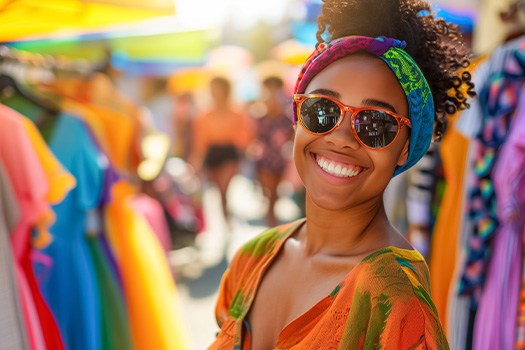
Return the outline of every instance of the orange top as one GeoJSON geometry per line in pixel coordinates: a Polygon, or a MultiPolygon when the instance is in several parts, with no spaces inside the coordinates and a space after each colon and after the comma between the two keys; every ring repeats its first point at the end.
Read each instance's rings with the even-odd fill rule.
{"type": "Polygon", "coordinates": [[[86,105],[85,108],[93,112],[97,115],[105,130],[106,135],[108,139],[107,146],[107,154],[111,161],[111,164],[118,170],[123,171],[128,169],[129,157],[129,151],[132,145],[135,128],[135,123],[131,116],[117,112],[109,108],[93,105],[86,105]]]}
{"type": "MultiPolygon", "coordinates": [[[[386,247],[369,255],[350,271],[332,292],[303,314],[294,320],[283,329],[277,339],[275,349],[368,349],[372,348],[411,349],[449,349],[448,344],[430,296],[428,269],[423,258],[417,251],[386,247]]],[[[275,259],[284,243],[306,220],[302,219],[293,223],[270,229],[253,239],[240,249],[222,279],[216,310],[217,321],[221,329],[210,349],[250,349],[250,333],[245,320],[265,272],[275,259]]]]}
{"type": "Polygon", "coordinates": [[[199,157],[203,157],[209,147],[213,145],[227,145],[232,144],[241,149],[246,148],[253,138],[253,130],[251,120],[245,115],[239,112],[225,113],[214,111],[198,116],[193,125],[193,132],[194,148],[195,152],[199,157]]]}

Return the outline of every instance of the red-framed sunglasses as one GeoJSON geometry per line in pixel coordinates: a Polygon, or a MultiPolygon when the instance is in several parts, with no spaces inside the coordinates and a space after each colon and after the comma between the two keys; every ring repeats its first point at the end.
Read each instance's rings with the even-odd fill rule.
{"type": "Polygon", "coordinates": [[[294,94],[293,97],[297,107],[297,114],[300,125],[309,133],[316,135],[325,135],[335,130],[342,122],[347,111],[351,113],[351,124],[353,132],[360,144],[365,147],[377,150],[385,148],[394,142],[403,126],[411,127],[411,122],[407,117],[399,115],[390,111],[370,106],[362,107],[357,107],[347,106],[333,97],[317,94],[294,94]]]}

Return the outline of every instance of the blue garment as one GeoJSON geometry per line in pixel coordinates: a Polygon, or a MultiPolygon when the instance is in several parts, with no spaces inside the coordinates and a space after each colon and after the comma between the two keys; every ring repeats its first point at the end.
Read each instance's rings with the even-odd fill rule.
{"type": "Polygon", "coordinates": [[[62,333],[65,347],[70,350],[97,350],[102,348],[100,301],[94,265],[86,237],[87,211],[99,207],[104,183],[104,174],[109,162],[93,141],[84,122],[70,115],[62,115],[59,119],[50,141],[50,147],[57,158],[77,180],[77,186],[67,195],[63,201],[53,207],[57,220],[50,229],[53,239],[52,243],[42,251],[52,259],[52,266],[48,267],[35,265],[35,271],[38,275],[42,293],[53,312],[62,333]]]}

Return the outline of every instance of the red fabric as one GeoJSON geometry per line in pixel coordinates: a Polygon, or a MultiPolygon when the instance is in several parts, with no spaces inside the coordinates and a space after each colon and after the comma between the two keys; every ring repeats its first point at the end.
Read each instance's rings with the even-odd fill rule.
{"type": "Polygon", "coordinates": [[[46,302],[41,294],[38,284],[35,277],[30,258],[30,249],[27,250],[22,257],[20,262],[23,270],[26,276],[27,282],[33,297],[34,305],[37,312],[46,346],[50,350],[64,350],[63,340],[55,318],[46,302]]]}
{"type": "Polygon", "coordinates": [[[10,108],[0,105],[0,157],[5,167],[14,190],[21,213],[20,219],[11,232],[11,238],[18,288],[30,343],[33,350],[44,349],[63,349],[63,344],[61,338],[55,336],[60,333],[49,309],[43,300],[35,281],[30,259],[31,244],[30,240],[31,230],[35,225],[39,217],[49,211],[49,205],[46,201],[45,197],[48,191],[48,186],[44,172],[28,136],[22,124],[22,116],[10,108]]]}

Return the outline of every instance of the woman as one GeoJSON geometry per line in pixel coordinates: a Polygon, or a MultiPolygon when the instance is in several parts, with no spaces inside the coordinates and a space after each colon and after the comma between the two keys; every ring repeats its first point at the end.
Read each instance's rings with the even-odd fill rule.
{"type": "Polygon", "coordinates": [[[281,182],[284,176],[289,159],[285,146],[293,139],[293,131],[288,110],[290,110],[287,98],[284,91],[284,83],[282,79],[276,76],[270,76],[263,80],[262,84],[265,89],[266,95],[264,101],[266,108],[266,112],[261,118],[257,119],[256,126],[256,133],[257,139],[256,143],[259,147],[259,151],[255,162],[257,174],[257,179],[262,187],[264,196],[268,199],[268,208],[266,214],[266,224],[271,227],[277,225],[277,220],[275,214],[275,207],[278,197],[278,186],[281,182]]]}
{"type": "Polygon", "coordinates": [[[224,77],[214,77],[210,83],[210,91],[213,103],[209,110],[196,118],[193,127],[193,155],[190,162],[197,170],[197,174],[202,169],[206,171],[207,178],[219,189],[224,217],[229,220],[229,214],[227,198],[227,190],[232,179],[239,171],[239,163],[245,149],[251,141],[253,132],[249,118],[243,113],[232,106],[231,99],[231,83],[224,77]]]}
{"type": "Polygon", "coordinates": [[[216,316],[221,329],[211,349],[365,349],[378,348],[401,349],[449,349],[448,344],[430,296],[428,269],[423,258],[388,221],[383,205],[383,191],[392,177],[408,169],[423,156],[434,136],[442,132],[445,115],[466,106],[465,97],[457,90],[464,84],[455,71],[469,60],[461,49],[457,29],[433,18],[429,4],[415,0],[367,0],[353,1],[325,0],[318,22],[318,46],[306,62],[298,78],[294,94],[295,120],[294,161],[306,189],[306,218],[265,232],[241,248],[223,277],[216,309],[216,316]]]}

